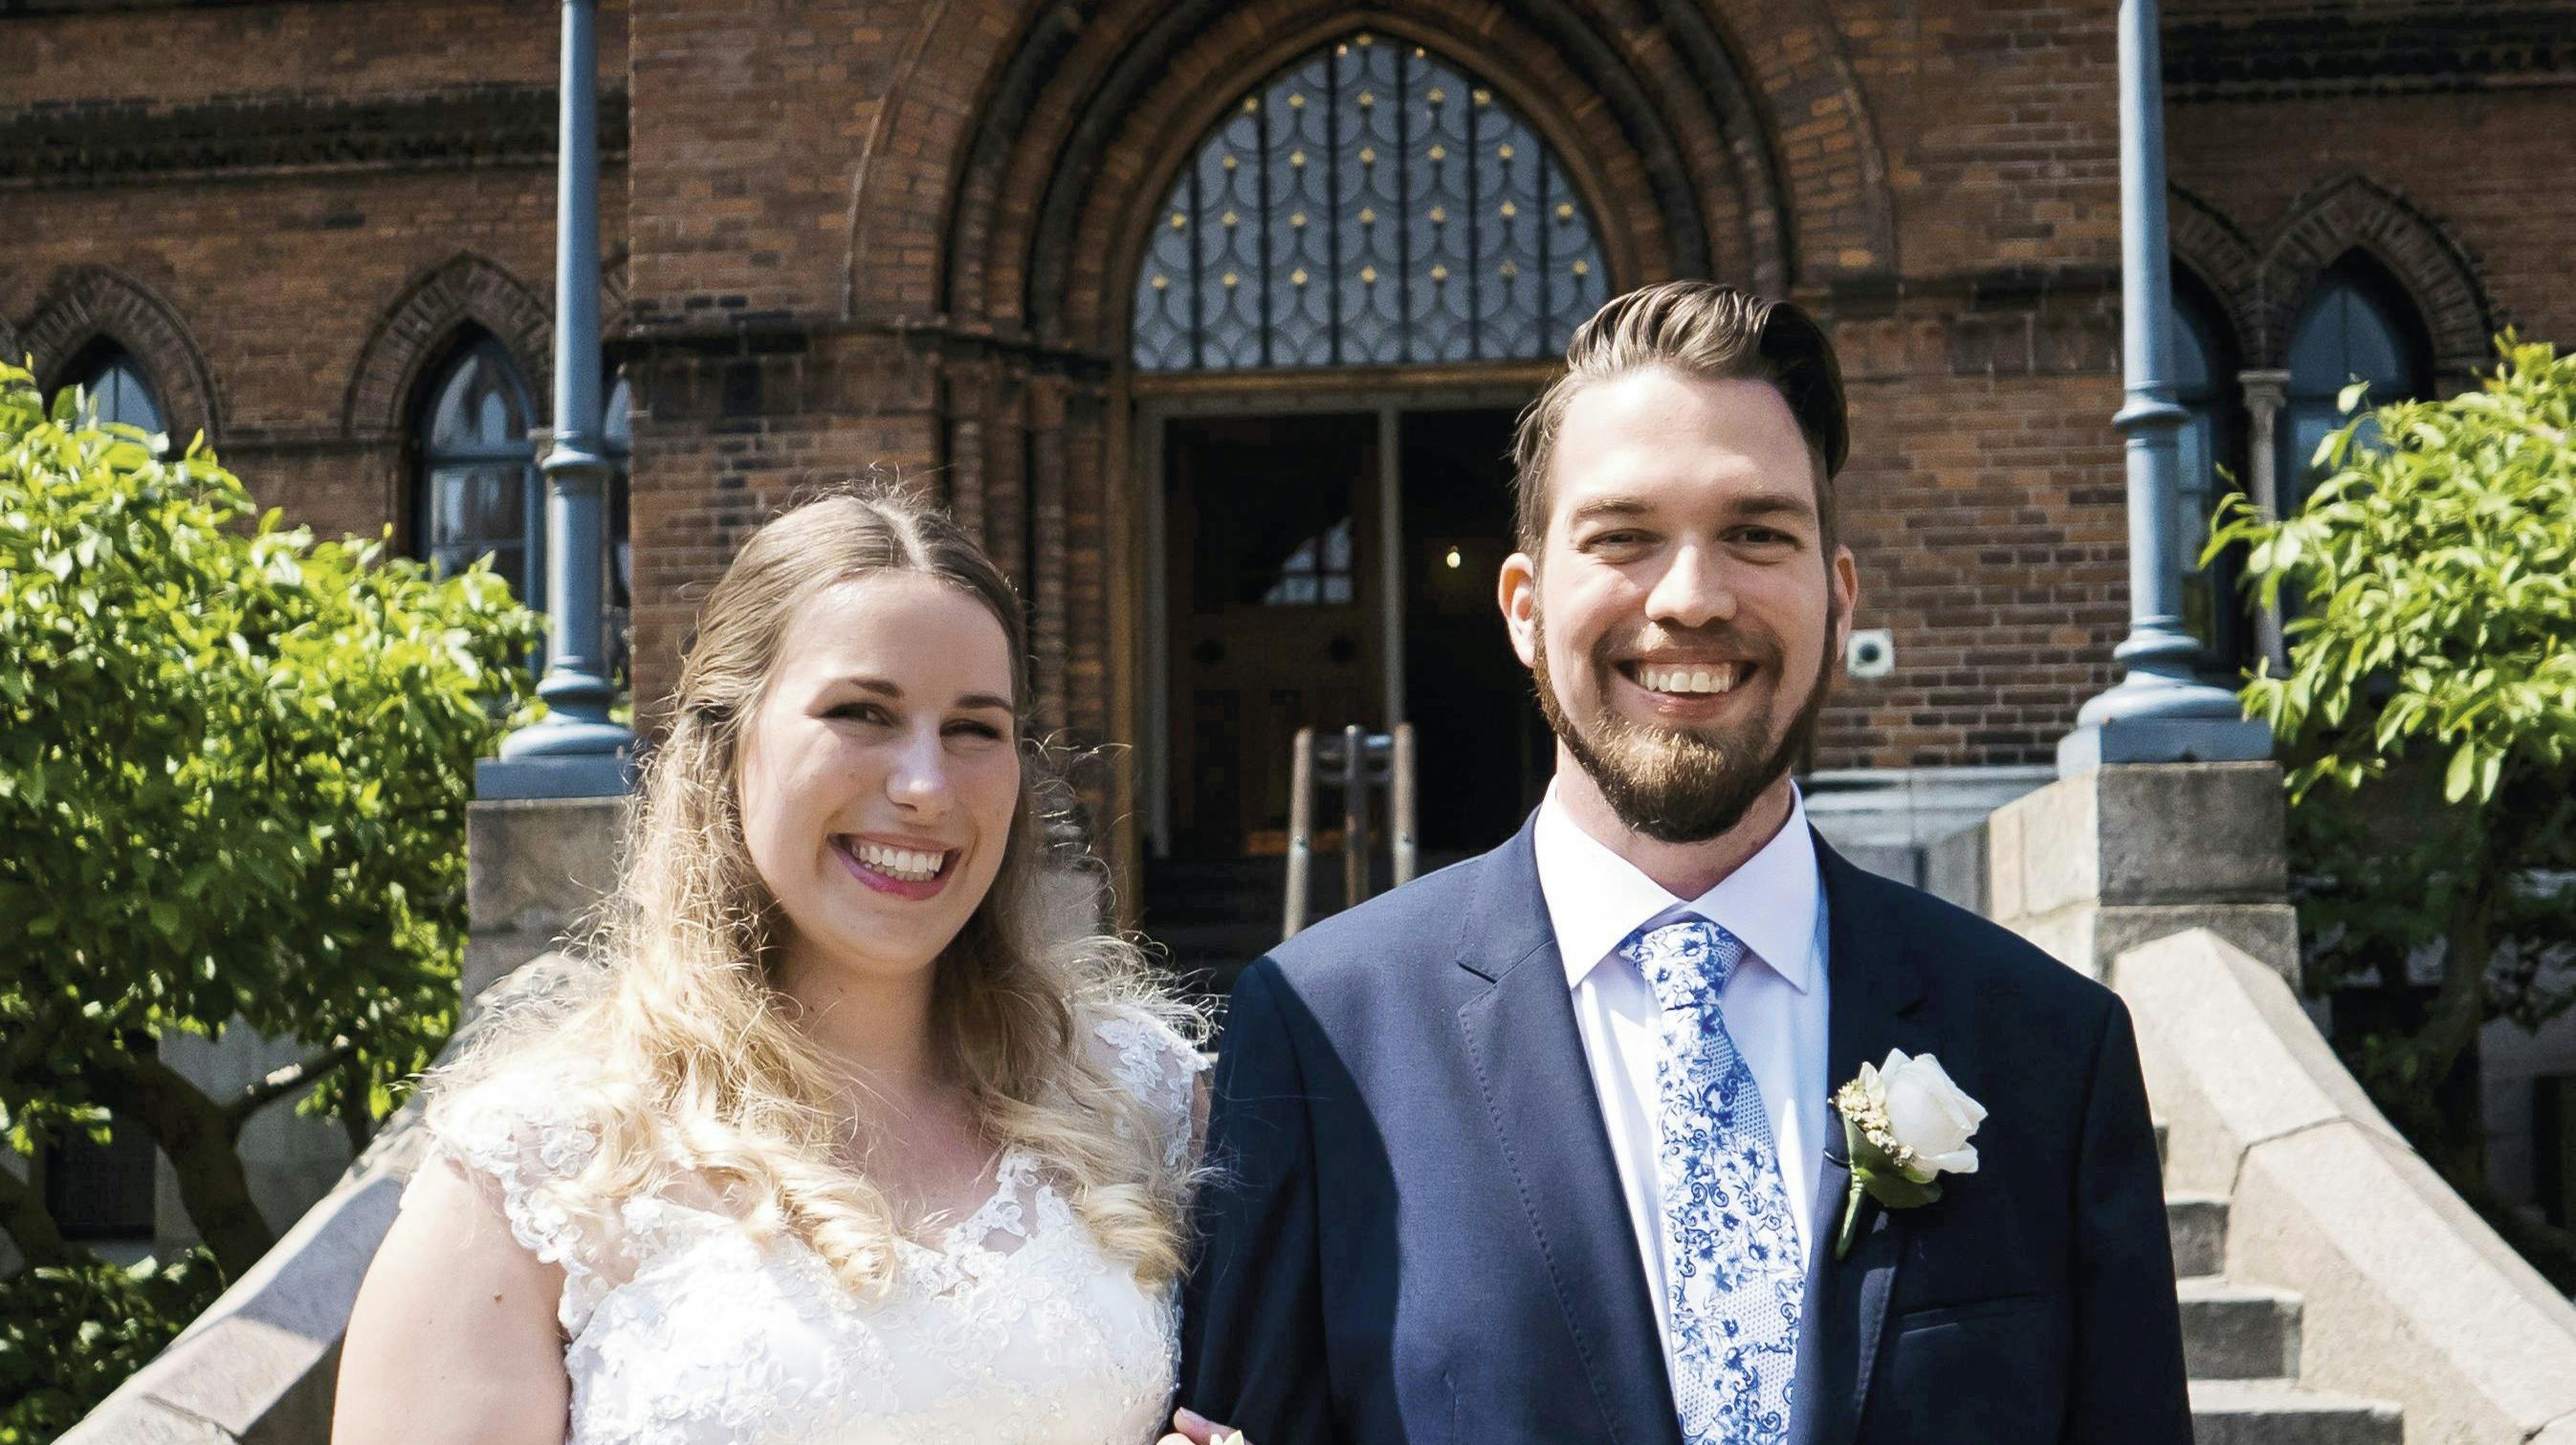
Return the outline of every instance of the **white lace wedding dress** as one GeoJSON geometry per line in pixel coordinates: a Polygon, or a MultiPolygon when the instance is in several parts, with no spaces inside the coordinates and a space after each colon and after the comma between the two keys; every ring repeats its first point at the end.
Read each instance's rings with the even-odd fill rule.
{"type": "MultiPolygon", "coordinates": [[[[809,1247],[788,1238],[762,1244],[729,1217],[657,1196],[626,1201],[615,1231],[584,1230],[542,1191],[543,1180],[580,1168],[596,1139],[562,1101],[573,1092],[518,1071],[483,1080],[432,1111],[433,1145],[493,1181],[517,1242],[566,1275],[558,1310],[571,1386],[570,1445],[747,1445],[751,1442],[847,1442],[851,1445],[1148,1445],[1165,1419],[1177,1365],[1175,1290],[1143,1287],[1128,1269],[1105,1258],[1036,1161],[1016,1148],[1004,1151],[993,1196],[930,1246],[903,1241],[899,1276],[889,1297],[871,1304],[843,1291],[809,1247]]],[[[1140,1013],[1103,1018],[1095,1027],[1105,1063],[1152,1108],[1174,1162],[1188,1148],[1195,1051],[1161,1022],[1140,1013]]]]}

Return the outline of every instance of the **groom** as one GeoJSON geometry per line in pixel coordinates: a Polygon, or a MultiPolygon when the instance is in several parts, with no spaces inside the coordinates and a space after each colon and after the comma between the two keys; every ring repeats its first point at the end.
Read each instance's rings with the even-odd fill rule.
{"type": "Polygon", "coordinates": [[[1616,1441],[1628,1445],[2186,1445],[2191,1435],[2158,1161],[2129,1020],[2114,995],[1991,924],[1849,865],[1811,832],[1789,770],[1807,748],[1858,590],[1854,559],[1836,540],[1833,479],[1849,450],[1843,393],[1827,336],[1798,308],[1684,281],[1617,298],[1573,337],[1566,371],[1523,416],[1516,444],[1518,549],[1500,572],[1500,609],[1558,741],[1554,783],[1532,820],[1503,847],[1323,922],[1249,967],[1235,989],[1214,1088],[1202,1258],[1187,1287],[1180,1401],[1266,1445],[1616,1441]],[[1833,1091],[1894,1051],[1937,1057],[1954,1090],[1918,1063],[1899,1089],[1897,1140],[1945,1157],[1937,1202],[1863,1203],[1840,1249],[1852,1163],[1833,1091]]]}

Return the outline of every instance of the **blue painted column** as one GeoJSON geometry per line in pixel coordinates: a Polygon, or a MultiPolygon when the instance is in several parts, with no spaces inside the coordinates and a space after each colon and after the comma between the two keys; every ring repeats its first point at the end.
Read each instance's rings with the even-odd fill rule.
{"type": "Polygon", "coordinates": [[[2188,416],[2176,400],[2172,377],[2170,257],[2167,230],[2159,20],[2156,0],[2123,0],[2118,11],[2118,96],[2120,110],[2125,404],[2112,420],[2125,438],[2132,627],[2113,655],[2126,669],[2122,680],[2082,706],[2077,729],[2058,744],[2059,774],[2070,777],[2106,763],[2252,760],[2270,756],[2271,736],[2265,723],[2244,720],[2234,693],[2196,679],[2200,643],[2184,630],[2180,613],[2182,547],[2194,543],[2177,535],[2180,459],[2178,435],[2188,416]]]}
{"type": "Polygon", "coordinates": [[[606,676],[604,547],[605,489],[612,467],[601,432],[595,0],[563,0],[553,410],[550,446],[540,466],[547,481],[545,545],[549,628],[548,665],[536,691],[551,709],[545,719],[504,739],[499,758],[478,765],[477,794],[484,798],[602,797],[629,790],[634,736],[608,718],[614,692],[606,676]]]}

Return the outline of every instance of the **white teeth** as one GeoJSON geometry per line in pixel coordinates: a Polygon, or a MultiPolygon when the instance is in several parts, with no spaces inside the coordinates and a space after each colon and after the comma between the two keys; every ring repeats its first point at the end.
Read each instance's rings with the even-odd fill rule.
{"type": "Polygon", "coordinates": [[[1676,695],[1723,694],[1731,691],[1744,669],[1739,663],[1716,666],[1688,668],[1644,666],[1639,669],[1640,681],[1650,690],[1676,695]]]}
{"type": "Polygon", "coordinates": [[[850,846],[853,855],[865,866],[903,881],[926,882],[937,875],[944,861],[944,853],[904,849],[853,840],[850,846]]]}

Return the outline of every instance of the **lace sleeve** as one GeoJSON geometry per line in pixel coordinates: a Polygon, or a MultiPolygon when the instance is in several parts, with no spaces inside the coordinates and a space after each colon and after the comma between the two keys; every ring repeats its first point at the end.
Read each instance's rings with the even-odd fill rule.
{"type": "Polygon", "coordinates": [[[1105,1064],[1120,1083],[1145,1104],[1163,1134],[1165,1167],[1178,1168],[1193,1147],[1193,1098],[1196,1076],[1207,1064],[1196,1048],[1169,1024],[1141,1008],[1121,1006],[1096,1019],[1093,1031],[1105,1064]]]}
{"type": "Polygon", "coordinates": [[[569,1334],[578,1334],[598,1300],[608,1292],[616,1249],[560,1199],[554,1185],[584,1169],[598,1145],[598,1133],[574,1108],[562,1103],[563,1083],[504,1074],[485,1078],[432,1101],[423,1121],[432,1141],[423,1169],[445,1156],[491,1186],[515,1240],[541,1262],[562,1267],[566,1281],[557,1316],[569,1334]]]}

